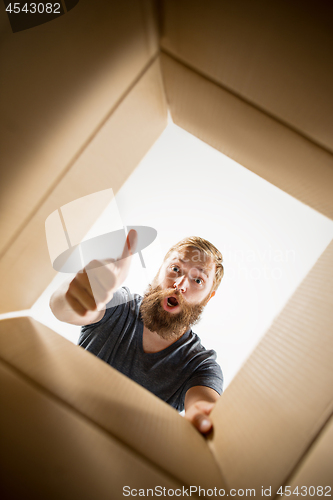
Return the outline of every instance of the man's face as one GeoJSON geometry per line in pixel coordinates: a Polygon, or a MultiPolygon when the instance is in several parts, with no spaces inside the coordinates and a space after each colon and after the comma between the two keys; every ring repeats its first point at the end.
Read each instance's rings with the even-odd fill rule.
{"type": "Polygon", "coordinates": [[[145,294],[141,306],[141,313],[144,323],[150,331],[154,331],[167,340],[179,338],[188,328],[198,322],[205,305],[215,292],[211,293],[215,272],[215,262],[198,249],[191,247],[173,252],[163,263],[159,272],[145,294]]]}

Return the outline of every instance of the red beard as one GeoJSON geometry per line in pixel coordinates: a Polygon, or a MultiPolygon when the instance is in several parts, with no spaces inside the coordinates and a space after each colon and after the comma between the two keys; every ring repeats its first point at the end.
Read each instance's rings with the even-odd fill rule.
{"type": "Polygon", "coordinates": [[[199,321],[203,310],[206,303],[206,299],[199,304],[192,305],[187,303],[180,292],[172,288],[162,290],[160,286],[155,287],[150,284],[143,298],[140,309],[142,319],[145,325],[150,331],[155,332],[162,338],[166,340],[176,340],[182,336],[188,329],[199,321]],[[171,313],[163,309],[161,304],[164,299],[172,295],[176,295],[178,303],[182,309],[177,313],[171,313]]]}

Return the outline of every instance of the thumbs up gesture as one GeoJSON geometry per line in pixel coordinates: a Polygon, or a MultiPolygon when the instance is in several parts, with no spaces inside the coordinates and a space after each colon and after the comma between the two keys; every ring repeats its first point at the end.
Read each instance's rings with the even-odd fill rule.
{"type": "Polygon", "coordinates": [[[122,285],[128,274],[132,255],[135,250],[138,238],[136,230],[131,230],[127,237],[121,257],[117,260],[109,259],[101,261],[95,260],[91,261],[85,268],[77,273],[66,289],[62,287],[51,296],[50,305],[53,312],[58,319],[74,324],[81,325],[97,322],[104,316],[105,306],[112,298],[115,291],[122,285]]]}

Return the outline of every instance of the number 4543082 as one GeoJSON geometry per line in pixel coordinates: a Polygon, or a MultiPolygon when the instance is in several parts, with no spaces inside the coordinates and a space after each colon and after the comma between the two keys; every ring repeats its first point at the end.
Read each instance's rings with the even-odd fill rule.
{"type": "Polygon", "coordinates": [[[6,7],[6,11],[10,13],[21,13],[19,12],[30,13],[59,13],[60,15],[60,3],[36,3],[31,2],[25,3],[22,8],[20,2],[14,2],[16,3],[11,3],[6,7]]]}
{"type": "Polygon", "coordinates": [[[289,496],[293,495],[300,496],[327,496],[331,497],[331,486],[303,486],[299,487],[297,486],[292,490],[290,486],[282,486],[278,489],[277,494],[282,495],[289,496]]]}

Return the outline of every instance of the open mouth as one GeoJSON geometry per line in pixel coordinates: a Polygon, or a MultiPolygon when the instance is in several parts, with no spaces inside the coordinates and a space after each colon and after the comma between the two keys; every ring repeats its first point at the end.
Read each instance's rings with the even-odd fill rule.
{"type": "Polygon", "coordinates": [[[178,301],[175,296],[174,298],[172,295],[172,297],[168,297],[167,301],[167,305],[170,307],[176,307],[178,305],[178,301]]]}
{"type": "Polygon", "coordinates": [[[175,312],[179,312],[180,308],[181,307],[177,297],[175,296],[171,296],[163,299],[162,304],[161,304],[164,310],[171,313],[172,312],[177,313],[175,312]]]}

